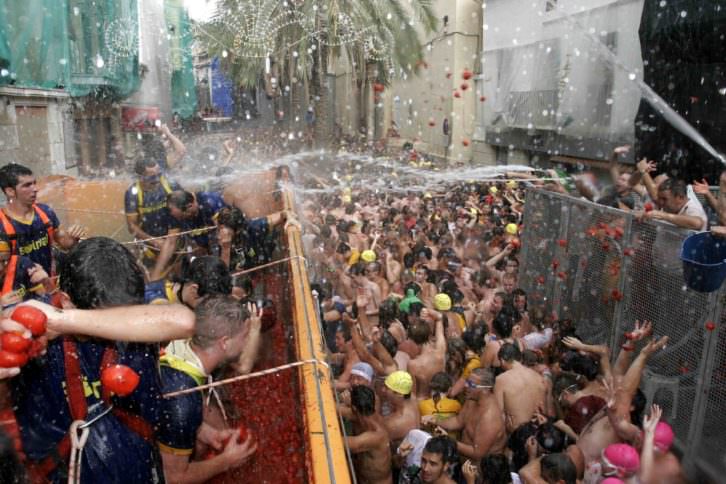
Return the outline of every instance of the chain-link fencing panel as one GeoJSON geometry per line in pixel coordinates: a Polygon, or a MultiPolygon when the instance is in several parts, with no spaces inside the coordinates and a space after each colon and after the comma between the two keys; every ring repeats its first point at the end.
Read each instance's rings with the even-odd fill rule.
{"type": "MultiPolygon", "coordinates": [[[[720,336],[718,343],[708,344],[710,321],[720,310],[719,299],[726,291],[708,294],[689,290],[684,282],[680,248],[689,231],[657,222],[640,222],[629,213],[554,193],[531,189],[526,200],[520,286],[530,294],[544,296],[531,298],[531,304],[564,319],[572,319],[578,336],[585,342],[610,344],[615,358],[626,331],[632,330],[635,320],[652,321],[655,336],[669,336],[669,344],[650,358],[641,382],[641,388],[649,403],[658,403],[664,410],[664,419],[672,425],[685,463],[705,460],[698,456],[708,454],[708,462],[722,474],[726,471],[726,418],[726,336],[720,336]]],[[[726,324],[726,312],[720,315],[720,324],[726,324]]]]}
{"type": "Polygon", "coordinates": [[[696,420],[691,433],[694,445],[690,456],[699,469],[714,482],[722,481],[726,471],[726,332],[723,327],[726,323],[726,311],[721,310],[720,317],[713,321],[709,320],[700,329],[711,350],[709,354],[708,363],[702,379],[704,384],[698,388],[701,398],[705,400],[705,404],[701,406],[703,410],[701,418],[696,420]]]}
{"type": "Polygon", "coordinates": [[[524,231],[521,238],[523,246],[522,260],[538,262],[534,264],[521,264],[519,274],[519,285],[527,290],[529,304],[535,307],[547,307],[551,299],[556,278],[557,268],[553,268],[556,256],[556,242],[560,235],[562,225],[567,222],[562,218],[564,199],[549,196],[546,192],[531,190],[527,193],[525,204],[527,208],[524,214],[524,231]]]}
{"type": "Polygon", "coordinates": [[[630,245],[633,250],[632,259],[626,278],[624,307],[615,342],[621,342],[623,333],[632,329],[635,320],[648,320],[652,322],[655,336],[667,335],[669,339],[668,345],[661,351],[653,355],[648,364],[641,386],[649,402],[657,403],[663,408],[664,419],[671,424],[681,444],[688,445],[687,436],[695,409],[698,376],[704,363],[703,324],[713,309],[712,299],[708,294],[689,290],[684,282],[680,248],[689,231],[651,222],[643,223],[634,221],[630,237],[630,245]]]}

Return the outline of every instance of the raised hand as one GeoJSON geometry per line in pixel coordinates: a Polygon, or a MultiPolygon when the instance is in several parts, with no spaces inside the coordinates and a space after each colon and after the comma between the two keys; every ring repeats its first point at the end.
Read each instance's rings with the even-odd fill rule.
{"type": "Polygon", "coordinates": [[[651,407],[650,415],[646,415],[643,419],[643,430],[646,435],[654,435],[657,425],[660,420],[662,416],[662,410],[660,406],[654,403],[651,407]]]}

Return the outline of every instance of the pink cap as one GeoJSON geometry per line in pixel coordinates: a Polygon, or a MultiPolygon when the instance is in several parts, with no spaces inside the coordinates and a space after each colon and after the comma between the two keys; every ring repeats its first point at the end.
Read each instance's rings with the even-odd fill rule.
{"type": "Polygon", "coordinates": [[[667,423],[662,421],[657,424],[655,431],[654,440],[655,447],[662,452],[667,452],[672,445],[674,438],[674,433],[671,426],[667,423]]]}
{"type": "Polygon", "coordinates": [[[636,449],[628,444],[620,443],[616,443],[608,446],[603,452],[603,456],[611,466],[615,467],[618,471],[618,476],[625,476],[630,475],[638,471],[640,467],[640,460],[639,455],[636,449]]]}
{"type": "Polygon", "coordinates": [[[624,481],[618,478],[614,477],[608,477],[603,480],[602,480],[600,484],[624,484],[624,481]]]}

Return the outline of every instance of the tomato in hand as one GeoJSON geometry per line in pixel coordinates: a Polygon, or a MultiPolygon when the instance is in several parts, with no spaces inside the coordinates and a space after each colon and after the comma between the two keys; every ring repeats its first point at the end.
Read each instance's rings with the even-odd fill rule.
{"type": "Polygon", "coordinates": [[[654,210],[654,205],[650,202],[648,202],[644,204],[644,208],[645,212],[649,212],[653,210],[654,210]]]}
{"type": "Polygon", "coordinates": [[[15,353],[8,351],[4,350],[0,350],[0,367],[5,368],[9,368],[20,367],[24,366],[28,362],[28,358],[27,354],[23,353],[15,353]]]}
{"type": "Polygon", "coordinates": [[[0,335],[0,349],[14,353],[21,353],[26,352],[31,345],[31,340],[22,336],[20,333],[12,332],[7,332],[0,335]]]}
{"type": "Polygon", "coordinates": [[[11,315],[11,319],[23,325],[29,329],[35,337],[45,334],[47,327],[47,316],[40,310],[30,306],[18,306],[11,315]]]}
{"type": "Polygon", "coordinates": [[[136,372],[128,366],[117,364],[104,369],[101,374],[101,382],[104,387],[119,396],[126,396],[132,393],[138,385],[140,378],[136,372]]]}

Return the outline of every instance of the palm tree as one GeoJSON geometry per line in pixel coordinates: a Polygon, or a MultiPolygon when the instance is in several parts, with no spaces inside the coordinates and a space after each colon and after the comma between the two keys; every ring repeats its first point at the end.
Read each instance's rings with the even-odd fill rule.
{"type": "Polygon", "coordinates": [[[221,58],[228,75],[240,86],[258,86],[261,75],[265,75],[267,94],[276,95],[287,85],[292,90],[300,84],[302,92],[290,92],[291,108],[298,111],[300,102],[311,98],[315,100],[318,125],[327,139],[332,129],[331,120],[327,119],[328,105],[327,73],[342,59],[346,60],[354,78],[363,92],[369,80],[368,72],[372,63],[376,81],[387,85],[393,76],[404,74],[409,75],[417,70],[423,55],[423,48],[420,35],[435,30],[437,22],[429,0],[218,0],[215,14],[209,22],[197,26],[196,35],[211,55],[221,58]],[[277,82],[274,87],[270,83],[273,74],[277,82]]]}

